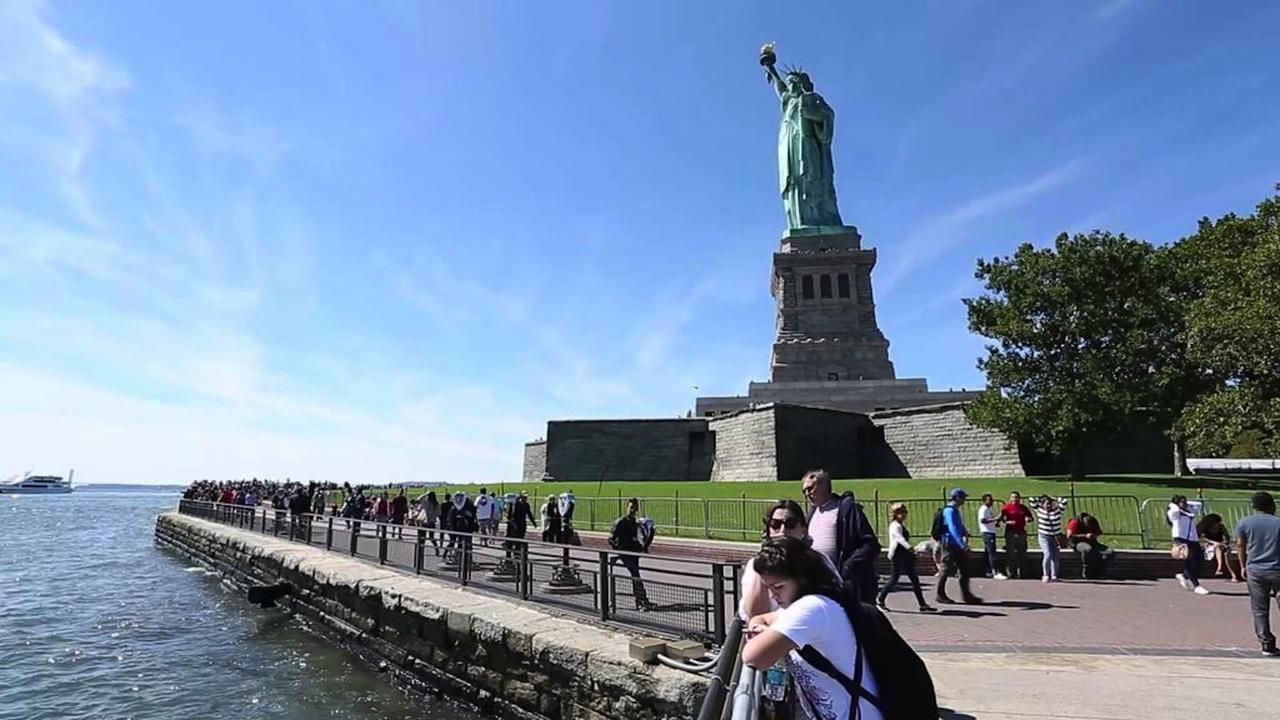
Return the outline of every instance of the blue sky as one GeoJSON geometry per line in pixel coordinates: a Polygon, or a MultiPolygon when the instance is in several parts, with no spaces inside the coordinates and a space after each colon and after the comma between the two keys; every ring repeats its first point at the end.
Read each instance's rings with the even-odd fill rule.
{"type": "Polygon", "coordinates": [[[0,475],[74,467],[84,482],[176,482],[198,477],[260,476],[368,480],[516,480],[522,442],[542,434],[546,418],[672,416],[688,411],[695,394],[734,394],[767,375],[773,324],[769,261],[784,225],[773,163],[779,108],[755,61],[760,43],[775,39],[782,62],[803,65],[837,113],[835,161],[842,214],[880,253],[874,278],[879,314],[900,377],[928,377],[934,388],[982,386],[975,364],[983,341],[968,334],[960,298],[974,293],[973,260],[1096,226],[1165,243],[1191,231],[1198,216],[1249,211],[1280,179],[1280,99],[1274,90],[1280,5],[1143,2],[1047,3],[568,3],[16,3],[0,5],[0,475]]]}

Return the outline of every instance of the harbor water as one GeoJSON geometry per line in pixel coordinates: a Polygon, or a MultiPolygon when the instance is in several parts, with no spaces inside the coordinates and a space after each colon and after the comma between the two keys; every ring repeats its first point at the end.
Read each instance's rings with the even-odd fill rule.
{"type": "Polygon", "coordinates": [[[69,495],[0,495],[0,718],[7,720],[236,718],[388,720],[402,718],[469,720],[474,716],[445,701],[406,696],[349,655],[307,632],[302,621],[277,610],[259,610],[216,576],[153,542],[154,519],[159,512],[177,507],[177,491],[99,491],[84,487],[69,495]]]}

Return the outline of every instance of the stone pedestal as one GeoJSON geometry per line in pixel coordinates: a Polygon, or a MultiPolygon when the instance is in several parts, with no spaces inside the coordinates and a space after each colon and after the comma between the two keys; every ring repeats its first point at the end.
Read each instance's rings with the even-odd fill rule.
{"type": "Polygon", "coordinates": [[[826,228],[792,232],[783,238],[780,251],[773,255],[772,293],[777,305],[776,338],[773,347],[770,379],[774,382],[824,382],[895,379],[895,371],[888,357],[889,343],[877,326],[871,276],[876,260],[876,250],[861,248],[861,237],[856,227],[826,228]]]}

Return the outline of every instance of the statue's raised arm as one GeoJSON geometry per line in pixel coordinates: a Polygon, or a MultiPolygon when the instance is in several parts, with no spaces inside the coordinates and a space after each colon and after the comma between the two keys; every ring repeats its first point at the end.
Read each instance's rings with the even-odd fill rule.
{"type": "Polygon", "coordinates": [[[780,99],[783,98],[786,91],[786,85],[782,77],[777,71],[775,67],[776,63],[775,43],[770,42],[762,46],[760,53],[760,62],[766,71],[766,79],[774,88],[780,99]]]}
{"type": "Polygon", "coordinates": [[[767,77],[782,101],[782,113],[778,142],[779,183],[790,230],[836,228],[843,227],[835,195],[832,144],[834,133],[834,111],[815,90],[809,75],[799,68],[790,68],[784,77],[775,68],[777,60],[774,43],[767,43],[760,50],[760,64],[765,67],[767,77]]]}

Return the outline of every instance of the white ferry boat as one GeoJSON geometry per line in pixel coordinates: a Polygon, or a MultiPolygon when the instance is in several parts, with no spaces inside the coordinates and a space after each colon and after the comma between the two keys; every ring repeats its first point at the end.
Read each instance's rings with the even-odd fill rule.
{"type": "Polygon", "coordinates": [[[72,479],[74,473],[73,469],[65,480],[59,476],[32,475],[29,471],[20,478],[15,477],[0,484],[0,494],[64,494],[73,492],[72,479]]]}

